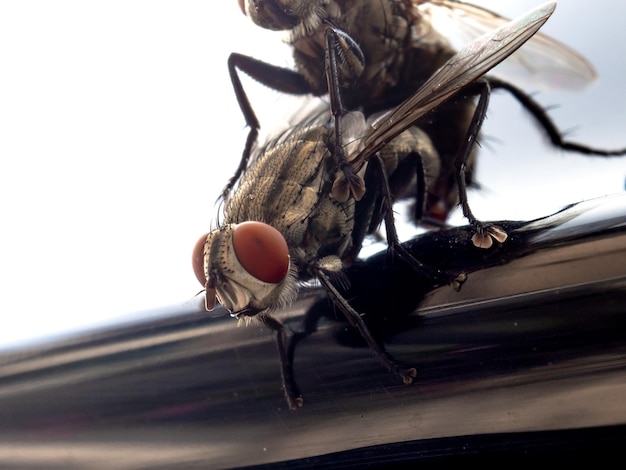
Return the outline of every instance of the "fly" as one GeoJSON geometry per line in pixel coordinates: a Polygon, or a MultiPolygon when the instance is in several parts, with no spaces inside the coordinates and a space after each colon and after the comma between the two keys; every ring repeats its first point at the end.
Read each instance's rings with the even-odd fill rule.
{"type": "Polygon", "coordinates": [[[200,238],[193,251],[194,272],[205,289],[206,308],[211,311],[217,300],[237,318],[254,317],[276,332],[281,363],[285,396],[291,410],[302,406],[302,398],[293,377],[287,334],[282,323],[271,315],[273,311],[292,302],[297,294],[299,280],[318,279],[336,305],[359,332],[384,365],[408,384],[416,377],[416,370],[398,362],[374,338],[360,316],[340,294],[334,283],[341,282],[343,263],[358,252],[364,235],[375,218],[372,206],[380,199],[386,204],[385,217],[388,242],[393,251],[418,269],[424,269],[439,282],[462,282],[464,278],[437,271],[430,271],[402,249],[393,232],[392,196],[387,185],[386,168],[394,169],[384,158],[385,149],[397,156],[415,146],[404,146],[404,139],[415,139],[422,144],[427,137],[412,123],[452,97],[512,53],[537,32],[554,10],[555,3],[551,2],[475,40],[460,50],[402,104],[373,122],[367,121],[360,112],[348,112],[341,121],[341,140],[337,142],[334,122],[325,118],[322,124],[314,122],[297,125],[262,149],[242,176],[232,197],[225,202],[223,224],[200,238]],[[335,149],[341,146],[353,173],[366,181],[363,194],[355,195],[341,172],[337,173],[335,149]]]}
{"type": "MultiPolygon", "coordinates": [[[[283,92],[297,94],[330,95],[331,111],[338,123],[345,110],[363,110],[366,116],[398,105],[416,91],[436,70],[456,53],[457,47],[451,40],[461,37],[464,44],[483,32],[505,24],[508,20],[495,13],[477,6],[454,0],[276,0],[239,0],[240,9],[256,24],[266,29],[288,31],[296,70],[277,67],[234,52],[227,63],[236,94],[250,131],[239,167],[221,194],[226,197],[247,166],[260,126],[239,79],[238,71],[242,71],[268,86],[283,92]]],[[[441,172],[429,192],[424,209],[417,203],[414,219],[443,224],[450,211],[459,204],[470,223],[480,225],[470,212],[465,186],[471,184],[475,157],[473,148],[467,159],[462,156],[468,128],[476,123],[477,107],[485,106],[491,89],[502,89],[511,93],[539,123],[554,145],[565,150],[591,155],[613,156],[626,154],[626,149],[604,150],[565,140],[540,104],[515,84],[526,80],[550,88],[580,88],[596,79],[596,71],[582,56],[562,43],[539,33],[490,76],[466,89],[459,95],[419,118],[414,124],[429,136],[441,160],[441,172]],[[476,95],[484,104],[473,102],[476,95]]],[[[352,178],[349,165],[343,165],[348,179],[352,178]]],[[[490,246],[490,239],[484,239],[478,243],[490,246]]],[[[345,159],[339,150],[339,161],[345,159]]]]}

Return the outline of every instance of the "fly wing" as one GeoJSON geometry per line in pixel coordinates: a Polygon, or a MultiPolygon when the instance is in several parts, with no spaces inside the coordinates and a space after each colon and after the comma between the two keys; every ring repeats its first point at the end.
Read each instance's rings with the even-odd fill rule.
{"type": "Polygon", "coordinates": [[[556,8],[556,2],[549,2],[512,21],[508,22],[499,28],[476,39],[464,47],[438,70],[410,97],[388,114],[372,125],[373,129],[365,136],[362,149],[351,160],[354,168],[359,169],[364,161],[379,150],[395,137],[408,128],[417,120],[457,93],[465,86],[480,77],[514,52],[539,30],[556,8]]]}
{"type": "MultiPolygon", "coordinates": [[[[577,90],[597,80],[597,74],[593,66],[580,54],[568,46],[542,33],[538,33],[520,50],[515,53],[504,63],[493,71],[494,75],[517,84],[526,84],[545,89],[556,89],[577,90]]],[[[419,15],[427,21],[456,48],[493,29],[501,26],[510,20],[481,7],[453,0],[433,0],[427,1],[415,0],[416,6],[419,15]]]]}

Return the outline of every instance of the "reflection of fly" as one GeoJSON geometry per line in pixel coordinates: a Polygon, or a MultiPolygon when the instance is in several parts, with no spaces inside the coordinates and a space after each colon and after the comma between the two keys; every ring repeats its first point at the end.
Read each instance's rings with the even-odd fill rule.
{"type": "MultiPolygon", "coordinates": [[[[296,71],[278,67],[239,54],[231,54],[229,68],[238,99],[251,130],[239,168],[225,190],[225,196],[245,169],[259,125],[237,75],[238,69],[267,85],[285,93],[323,95],[330,92],[332,112],[339,119],[344,105],[347,110],[362,109],[366,116],[378,111],[396,106],[421,86],[428,77],[457,51],[451,40],[459,37],[463,43],[509,21],[496,14],[477,6],[451,0],[238,0],[240,7],[257,25],[268,29],[289,31],[296,71]]],[[[478,105],[471,97],[480,96],[485,102],[491,89],[501,88],[510,92],[538,121],[555,145],[566,150],[599,155],[623,155],[626,149],[605,151],[565,141],[540,105],[518,87],[494,77],[470,88],[414,123],[429,135],[441,161],[441,171],[426,200],[425,219],[444,222],[450,210],[459,202],[469,220],[474,223],[459,172],[465,172],[465,179],[471,184],[473,155],[469,155],[464,166],[463,145],[469,126],[483,119],[473,119],[478,105]]],[[[597,77],[591,65],[575,51],[544,35],[538,34],[496,71],[500,77],[517,83],[530,82],[544,87],[581,88],[597,77]]],[[[416,207],[416,219],[421,217],[421,207],[416,207]]]]}
{"type": "MultiPolygon", "coordinates": [[[[335,304],[362,335],[388,369],[402,377],[405,383],[411,383],[417,371],[397,363],[371,335],[360,316],[337,291],[331,279],[341,279],[342,262],[359,252],[362,239],[376,217],[372,208],[380,199],[386,203],[385,222],[394,225],[385,171],[398,171],[395,163],[410,160],[412,149],[420,144],[428,154],[428,138],[411,123],[448,99],[512,53],[539,29],[554,10],[555,3],[550,3],[472,42],[447,62],[406,101],[370,126],[359,112],[348,113],[343,120],[341,141],[337,142],[334,128],[326,118],[323,124],[298,125],[263,149],[243,175],[234,194],[225,207],[224,222],[219,228],[200,238],[193,252],[194,272],[206,290],[206,307],[211,310],[217,300],[236,317],[255,317],[277,332],[279,350],[283,367],[283,384],[290,409],[297,408],[302,402],[292,375],[287,339],[282,323],[271,316],[270,312],[293,301],[297,290],[297,281],[315,278],[323,285],[335,304]],[[365,178],[364,193],[357,198],[344,183],[342,174],[336,172],[334,149],[341,146],[354,173],[365,178]],[[398,160],[386,160],[385,150],[398,160]]],[[[403,252],[388,227],[388,240],[394,251],[410,263],[417,262],[403,252]]],[[[451,281],[447,274],[429,271],[443,282],[451,281]]]]}

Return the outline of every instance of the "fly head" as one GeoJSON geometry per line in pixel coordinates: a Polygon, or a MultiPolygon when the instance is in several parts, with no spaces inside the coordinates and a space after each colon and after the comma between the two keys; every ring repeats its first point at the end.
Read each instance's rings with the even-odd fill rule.
{"type": "Polygon", "coordinates": [[[244,222],[239,224],[229,224],[200,237],[193,250],[192,262],[195,275],[206,291],[205,306],[208,311],[214,308],[216,299],[235,316],[252,316],[287,304],[292,301],[295,294],[295,275],[292,271],[288,247],[286,241],[279,231],[269,225],[259,222],[244,222]]]}

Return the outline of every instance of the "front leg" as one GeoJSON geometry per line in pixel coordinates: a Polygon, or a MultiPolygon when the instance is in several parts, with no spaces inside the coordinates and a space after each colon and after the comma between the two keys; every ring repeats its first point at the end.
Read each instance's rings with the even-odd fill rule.
{"type": "Polygon", "coordinates": [[[295,380],[293,370],[293,349],[290,349],[287,334],[283,323],[277,319],[267,314],[261,314],[258,319],[267,327],[276,332],[277,344],[281,365],[282,384],[286,401],[290,410],[296,410],[303,406],[303,399],[295,380]]]}

